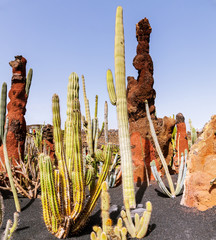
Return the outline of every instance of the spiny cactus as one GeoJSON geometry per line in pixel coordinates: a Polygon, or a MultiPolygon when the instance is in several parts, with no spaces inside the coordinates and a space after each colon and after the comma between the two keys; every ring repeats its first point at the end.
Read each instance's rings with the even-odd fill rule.
{"type": "Polygon", "coordinates": [[[17,229],[19,218],[19,214],[20,213],[16,212],[14,214],[14,220],[13,224],[12,221],[10,219],[7,221],[6,228],[4,232],[2,240],[8,240],[12,239],[12,236],[16,229],[17,229]]]}
{"type": "Polygon", "coordinates": [[[7,97],[7,84],[4,82],[2,85],[1,95],[0,110],[0,147],[2,144],[4,134],[5,120],[6,113],[7,97]]]}
{"type": "Polygon", "coordinates": [[[27,73],[26,84],[25,90],[28,98],[29,94],[29,93],[31,85],[33,73],[33,69],[30,68],[28,74],[27,73]]]}
{"type": "Polygon", "coordinates": [[[157,170],[156,165],[154,160],[150,163],[152,172],[160,187],[163,192],[167,195],[172,198],[175,198],[180,192],[184,182],[184,180],[186,173],[186,167],[187,149],[185,152],[185,158],[182,153],[182,155],[181,162],[179,170],[178,178],[177,182],[176,189],[174,189],[174,185],[170,174],[168,169],[167,164],[162,152],[159,144],[157,138],[153,124],[151,118],[149,110],[148,101],[146,100],[145,102],[146,112],[150,127],[151,134],[157,151],[165,171],[167,179],[169,186],[170,191],[168,190],[162,181],[162,180],[157,170]]]}
{"type": "Polygon", "coordinates": [[[122,7],[118,6],[116,12],[115,35],[115,78],[116,88],[114,87],[112,74],[110,69],[107,72],[107,87],[110,98],[112,104],[116,105],[117,111],[117,115],[119,134],[120,151],[121,157],[122,172],[123,192],[124,199],[129,199],[129,203],[131,208],[136,208],[135,196],[134,183],[133,179],[132,158],[130,142],[129,127],[127,107],[126,91],[125,76],[125,56],[124,39],[123,16],[123,12],[122,7]]]}
{"type": "Polygon", "coordinates": [[[95,205],[101,191],[101,185],[107,175],[111,158],[110,146],[107,146],[102,154],[104,163],[101,175],[99,177],[92,190],[91,195],[87,202],[86,201],[85,186],[86,188],[85,174],[83,168],[81,133],[81,118],[79,98],[79,79],[76,73],[72,73],[69,78],[67,101],[67,118],[65,126],[65,138],[68,143],[63,144],[62,132],[60,127],[61,123],[59,100],[58,95],[54,94],[53,99],[53,130],[55,146],[55,152],[59,166],[54,166],[49,157],[42,154],[39,157],[39,162],[41,181],[41,196],[44,220],[48,230],[58,238],[66,238],[69,233],[73,234],[80,230],[85,224],[95,205]]]}
{"type": "Polygon", "coordinates": [[[98,226],[94,226],[93,229],[94,230],[91,234],[90,236],[91,240],[109,239],[113,239],[126,240],[127,230],[124,226],[123,228],[122,219],[120,218],[119,217],[118,222],[116,226],[112,226],[112,220],[111,220],[109,215],[110,203],[110,195],[109,197],[107,182],[103,182],[102,184],[101,203],[101,212],[102,224],[102,228],[98,226]]]}

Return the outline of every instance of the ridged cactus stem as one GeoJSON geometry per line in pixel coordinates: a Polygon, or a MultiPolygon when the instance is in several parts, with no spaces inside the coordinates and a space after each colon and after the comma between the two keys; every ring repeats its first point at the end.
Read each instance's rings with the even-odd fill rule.
{"type": "Polygon", "coordinates": [[[148,105],[148,101],[146,100],[145,102],[146,112],[150,127],[151,134],[157,151],[163,166],[165,171],[168,183],[170,188],[171,194],[174,199],[175,196],[175,191],[174,187],[173,182],[170,175],[167,164],[162,152],[159,144],[157,138],[154,128],[151,118],[148,105]]]}
{"type": "Polygon", "coordinates": [[[93,155],[93,149],[92,132],[91,119],[90,112],[89,101],[88,101],[86,93],[85,80],[84,76],[82,75],[83,92],[85,108],[86,120],[88,124],[87,129],[87,139],[88,147],[88,151],[91,156],[93,155]]]}
{"type": "Polygon", "coordinates": [[[0,111],[0,147],[2,144],[4,133],[5,122],[6,112],[7,96],[7,84],[4,82],[2,85],[1,94],[0,111]]]}
{"type": "Polygon", "coordinates": [[[111,104],[114,105],[116,105],[116,101],[117,101],[116,97],[116,93],[113,80],[113,77],[112,73],[110,69],[108,69],[107,72],[106,76],[107,84],[107,88],[111,104]]]}
{"type": "Polygon", "coordinates": [[[104,110],[104,129],[105,141],[105,145],[108,144],[109,139],[108,138],[108,106],[107,101],[105,101],[104,110]]]}
{"type": "Polygon", "coordinates": [[[60,176],[60,178],[62,182],[63,196],[65,204],[64,203],[65,210],[65,214],[68,215],[71,213],[71,205],[70,207],[71,202],[70,197],[71,199],[70,192],[69,179],[65,161],[64,157],[62,140],[61,127],[60,109],[59,102],[59,98],[57,94],[54,94],[52,100],[53,123],[53,134],[55,145],[55,153],[58,161],[58,165],[60,176]]]}
{"type": "Polygon", "coordinates": [[[134,208],[136,207],[134,186],[133,175],[132,158],[130,141],[129,128],[128,116],[127,107],[126,90],[125,77],[125,55],[124,40],[123,17],[123,12],[122,7],[118,6],[116,12],[115,35],[115,76],[116,88],[117,104],[116,102],[117,108],[117,114],[119,134],[119,138],[121,158],[122,172],[123,193],[124,199],[129,199],[130,208],[134,208]]]}
{"type": "Polygon", "coordinates": [[[97,118],[98,112],[98,95],[96,95],[95,98],[95,118],[97,118]]]}
{"type": "Polygon", "coordinates": [[[110,201],[110,196],[109,196],[107,183],[106,181],[102,183],[102,187],[101,200],[101,210],[102,224],[102,228],[104,232],[108,233],[107,224],[107,222],[110,216],[109,217],[110,201]]]}
{"type": "Polygon", "coordinates": [[[29,94],[29,93],[31,85],[33,73],[33,70],[30,68],[27,75],[26,81],[26,85],[25,90],[28,98],[29,94]]]}
{"type": "Polygon", "coordinates": [[[6,122],[5,131],[3,141],[3,150],[5,162],[6,167],[11,188],[13,195],[14,199],[17,212],[19,212],[21,211],[20,204],[18,198],[17,192],[14,184],[13,179],[11,168],[8,156],[6,143],[9,121],[8,117],[6,120],[6,122]]]}

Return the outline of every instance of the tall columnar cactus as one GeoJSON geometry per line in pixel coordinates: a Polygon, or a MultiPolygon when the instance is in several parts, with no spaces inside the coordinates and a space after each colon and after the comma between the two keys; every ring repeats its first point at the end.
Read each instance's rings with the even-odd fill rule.
{"type": "Polygon", "coordinates": [[[53,130],[55,145],[55,152],[59,166],[54,166],[49,157],[42,154],[39,157],[39,162],[41,181],[41,190],[42,194],[41,198],[42,202],[44,220],[48,230],[58,238],[63,238],[67,237],[69,233],[72,234],[76,233],[82,227],[83,227],[92,211],[101,192],[101,185],[107,175],[111,158],[111,153],[110,146],[107,146],[102,154],[104,163],[102,172],[97,181],[89,199],[86,203],[85,187],[86,187],[83,167],[81,133],[81,118],[79,98],[79,79],[76,73],[72,73],[69,78],[67,101],[67,117],[65,127],[65,143],[64,145],[60,127],[61,123],[59,100],[58,96],[54,93],[53,100],[53,130]]]}
{"type": "Polygon", "coordinates": [[[115,76],[116,88],[114,88],[112,74],[110,70],[107,71],[107,87],[110,97],[111,103],[116,105],[117,110],[117,114],[119,134],[120,151],[121,157],[122,172],[123,192],[124,199],[128,199],[131,208],[136,208],[134,185],[133,179],[132,158],[130,142],[129,127],[127,107],[126,91],[125,76],[125,57],[124,40],[123,17],[123,12],[122,7],[118,6],[116,12],[115,35],[115,76]]]}
{"type": "Polygon", "coordinates": [[[105,144],[108,144],[109,139],[108,138],[108,106],[107,101],[105,101],[104,112],[104,130],[105,140],[105,144]]]}
{"type": "Polygon", "coordinates": [[[2,85],[1,95],[0,110],[0,147],[2,144],[4,134],[5,120],[6,112],[7,96],[7,84],[4,82],[2,85]]]}

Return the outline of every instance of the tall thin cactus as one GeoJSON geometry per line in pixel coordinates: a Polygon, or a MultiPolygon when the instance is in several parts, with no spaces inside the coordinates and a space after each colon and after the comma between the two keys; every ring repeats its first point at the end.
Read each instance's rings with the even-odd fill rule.
{"type": "Polygon", "coordinates": [[[132,158],[130,142],[129,127],[128,115],[127,106],[126,92],[125,73],[125,56],[124,39],[123,16],[123,12],[122,7],[118,6],[116,12],[115,35],[115,78],[116,88],[114,87],[112,74],[110,69],[107,72],[107,87],[109,94],[111,103],[116,105],[117,111],[117,115],[119,134],[119,138],[121,159],[122,173],[123,193],[124,199],[128,199],[131,208],[136,208],[135,195],[134,184],[133,179],[132,158]]]}
{"type": "Polygon", "coordinates": [[[0,147],[2,144],[4,133],[5,121],[6,113],[7,97],[7,84],[4,82],[2,85],[1,94],[0,111],[0,147]]]}
{"type": "Polygon", "coordinates": [[[107,146],[102,154],[104,163],[102,171],[92,191],[90,198],[86,202],[85,186],[86,188],[83,166],[82,152],[81,131],[81,118],[79,96],[79,79],[76,73],[72,73],[69,78],[67,101],[67,117],[65,127],[65,141],[69,141],[64,145],[60,127],[61,123],[59,100],[58,95],[54,94],[53,99],[53,130],[55,146],[55,151],[58,163],[58,166],[53,166],[50,157],[43,154],[39,155],[39,162],[41,181],[41,190],[42,194],[41,198],[42,202],[44,220],[48,230],[58,238],[63,238],[67,237],[69,233],[72,234],[76,233],[86,222],[89,216],[93,210],[101,191],[101,185],[107,175],[111,158],[111,153],[110,146],[107,146]]]}
{"type": "Polygon", "coordinates": [[[26,82],[25,90],[28,98],[29,94],[29,93],[31,85],[33,73],[33,69],[30,68],[27,75],[26,82]]]}
{"type": "Polygon", "coordinates": [[[108,135],[108,106],[107,101],[105,101],[104,110],[104,130],[105,140],[105,144],[108,144],[109,140],[108,135]]]}

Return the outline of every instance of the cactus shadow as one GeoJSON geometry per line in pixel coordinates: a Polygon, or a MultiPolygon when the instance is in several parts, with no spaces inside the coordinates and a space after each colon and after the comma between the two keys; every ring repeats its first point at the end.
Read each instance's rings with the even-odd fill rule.
{"type": "Polygon", "coordinates": [[[25,206],[21,208],[21,212],[25,211],[27,209],[34,203],[35,199],[30,199],[30,200],[25,206]]]}
{"type": "Polygon", "coordinates": [[[137,181],[137,185],[139,188],[136,193],[136,197],[135,195],[136,200],[136,204],[140,204],[142,201],[142,199],[147,188],[147,183],[145,180],[142,184],[141,182],[141,178],[138,177],[137,181]]]}

